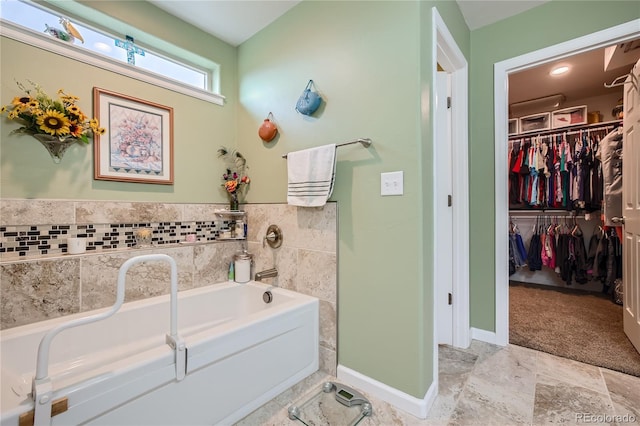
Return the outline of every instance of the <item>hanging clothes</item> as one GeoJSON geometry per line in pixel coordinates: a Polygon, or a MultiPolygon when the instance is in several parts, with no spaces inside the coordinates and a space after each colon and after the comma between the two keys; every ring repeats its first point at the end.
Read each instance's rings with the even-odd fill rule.
{"type": "Polygon", "coordinates": [[[607,255],[606,262],[606,272],[603,292],[610,293],[614,296],[613,292],[616,279],[622,278],[622,250],[619,237],[618,236],[614,229],[610,229],[608,237],[607,255]]]}
{"type": "MultiPolygon", "coordinates": [[[[600,281],[603,285],[602,290],[603,294],[611,294],[615,302],[620,294],[615,292],[616,280],[622,279],[622,248],[620,240],[615,228],[603,229],[601,226],[598,231],[593,235],[591,244],[596,244],[595,239],[597,239],[597,245],[593,257],[592,279],[600,281]]],[[[591,246],[589,252],[592,252],[591,246]]]]}
{"type": "Polygon", "coordinates": [[[587,254],[587,273],[592,279],[596,279],[596,263],[597,251],[600,240],[602,237],[603,231],[600,226],[599,229],[595,232],[592,235],[589,242],[587,254]]]}
{"type": "Polygon", "coordinates": [[[587,267],[587,254],[585,246],[582,232],[578,235],[572,235],[573,244],[574,246],[574,252],[575,262],[573,266],[575,274],[575,280],[580,284],[585,284],[588,282],[587,267]]]}
{"type": "Polygon", "coordinates": [[[514,256],[515,251],[513,245],[510,241],[509,248],[509,253],[508,268],[509,276],[515,274],[517,270],[515,257],[514,256]]]}
{"type": "MultiPolygon", "coordinates": [[[[606,279],[607,263],[608,252],[609,248],[608,241],[608,237],[607,233],[602,232],[599,239],[597,244],[593,266],[593,270],[592,274],[593,278],[599,280],[604,284],[606,279]]],[[[605,286],[602,291],[606,293],[605,286]]]]}
{"type": "Polygon", "coordinates": [[[597,154],[600,143],[600,137],[596,136],[592,141],[590,155],[591,160],[590,175],[590,196],[588,210],[592,211],[601,210],[604,194],[604,186],[602,164],[597,154]]]}
{"type": "Polygon", "coordinates": [[[517,251],[522,262],[522,267],[526,263],[526,259],[528,258],[527,252],[521,235],[519,231],[516,226],[516,243],[517,251]]]}
{"type": "Polygon", "coordinates": [[[557,246],[557,255],[558,253],[557,264],[558,272],[562,280],[570,284],[572,280],[571,273],[570,242],[569,235],[564,232],[558,235],[557,246]]]}
{"type": "Polygon", "coordinates": [[[510,275],[514,273],[516,269],[525,266],[527,261],[527,254],[519,229],[512,219],[510,223],[509,232],[509,259],[513,264],[513,269],[510,263],[510,275]]]}
{"type": "Polygon", "coordinates": [[[523,150],[521,149],[519,141],[514,141],[510,144],[509,157],[509,169],[508,173],[509,179],[509,201],[512,206],[522,202],[520,195],[521,193],[521,184],[520,169],[523,159],[523,150]]]}
{"type": "Polygon", "coordinates": [[[601,140],[610,132],[614,125],[575,131],[553,133],[548,135],[513,138],[510,141],[509,162],[509,200],[511,209],[552,209],[597,211],[601,209],[603,197],[603,185],[602,160],[596,155],[602,146],[601,140]]]}
{"type": "Polygon", "coordinates": [[[562,229],[562,233],[558,236],[557,255],[557,263],[559,266],[559,274],[561,278],[568,285],[572,285],[574,281],[580,284],[585,284],[589,281],[589,277],[587,273],[588,267],[587,254],[582,231],[576,222],[571,230],[565,225],[562,229]]]}
{"type": "Polygon", "coordinates": [[[530,271],[542,270],[542,266],[541,249],[542,249],[538,223],[537,222],[530,243],[528,253],[528,260],[527,262],[530,271]]]}
{"type": "Polygon", "coordinates": [[[603,203],[603,211],[606,226],[617,226],[612,220],[613,217],[622,217],[622,142],[623,138],[622,129],[618,128],[609,133],[600,143],[596,156],[602,163],[604,196],[603,203]]]}
{"type": "Polygon", "coordinates": [[[556,254],[555,239],[555,235],[553,231],[553,225],[551,225],[546,228],[546,232],[541,239],[541,254],[543,265],[553,269],[555,269],[556,263],[556,254]]]}
{"type": "Polygon", "coordinates": [[[562,278],[569,286],[573,284],[573,275],[575,268],[575,260],[574,243],[572,239],[569,235],[565,235],[566,251],[566,256],[563,260],[563,268],[562,266],[563,274],[562,278]]]}

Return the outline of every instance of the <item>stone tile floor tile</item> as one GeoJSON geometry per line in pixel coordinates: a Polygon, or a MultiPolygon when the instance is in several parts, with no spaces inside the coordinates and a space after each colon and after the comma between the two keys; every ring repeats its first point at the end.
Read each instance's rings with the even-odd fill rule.
{"type": "MultiPolygon", "coordinates": [[[[640,425],[640,378],[558,357],[513,345],[502,347],[473,340],[469,348],[461,349],[441,345],[439,351],[439,394],[425,419],[419,419],[389,404],[363,392],[373,405],[373,414],[359,422],[359,426],[496,425],[496,426],[558,424],[619,424],[640,425]]],[[[292,404],[304,402],[320,390],[325,381],[338,381],[335,377],[322,372],[316,372],[238,422],[237,426],[290,426],[303,425],[298,421],[289,419],[287,410],[292,404]]],[[[329,425],[318,418],[308,421],[315,426],[348,426],[343,424],[329,425]]]]}

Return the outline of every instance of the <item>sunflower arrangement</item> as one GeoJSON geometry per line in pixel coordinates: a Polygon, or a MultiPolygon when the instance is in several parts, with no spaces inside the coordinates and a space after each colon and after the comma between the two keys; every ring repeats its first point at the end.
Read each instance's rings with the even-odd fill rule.
{"type": "Polygon", "coordinates": [[[218,151],[218,157],[223,159],[225,163],[225,171],[222,176],[222,185],[229,196],[232,205],[237,207],[231,210],[237,209],[238,198],[238,194],[246,191],[250,182],[250,178],[246,173],[247,166],[245,157],[240,152],[233,150],[229,150],[222,146],[218,151]]]}
{"type": "Polygon", "coordinates": [[[54,99],[45,92],[40,85],[29,81],[33,88],[29,89],[21,83],[17,82],[18,87],[23,91],[25,95],[14,97],[10,105],[2,106],[0,110],[0,114],[6,113],[8,118],[19,122],[24,125],[10,133],[24,133],[32,135],[43,134],[54,136],[62,141],[72,139],[79,140],[86,144],[90,143],[88,139],[89,134],[105,134],[105,129],[100,127],[97,119],[88,117],[76,104],[79,98],[65,93],[62,89],[58,90],[58,99],[54,99]]]}

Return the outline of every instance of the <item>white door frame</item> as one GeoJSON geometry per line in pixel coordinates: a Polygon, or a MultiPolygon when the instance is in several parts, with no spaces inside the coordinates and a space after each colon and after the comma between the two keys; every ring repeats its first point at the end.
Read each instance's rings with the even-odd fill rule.
{"type": "MultiPolygon", "coordinates": [[[[432,76],[429,100],[431,106],[435,106],[436,68],[437,62],[451,77],[451,95],[452,99],[451,116],[453,125],[451,131],[452,152],[453,200],[453,251],[452,255],[453,275],[453,346],[466,348],[470,345],[469,314],[469,212],[468,189],[468,66],[465,58],[435,7],[432,7],[432,76]]],[[[438,357],[436,309],[437,264],[435,262],[435,252],[437,248],[437,240],[434,244],[433,280],[434,346],[434,378],[438,377],[438,357]]],[[[434,119],[431,140],[436,144],[436,127],[438,123],[434,119]]],[[[432,146],[431,152],[433,161],[435,161],[435,152],[432,146]]],[[[434,230],[438,219],[434,213],[434,230]]],[[[435,189],[433,203],[444,201],[442,200],[435,201],[435,189]]],[[[435,118],[435,111],[432,111],[430,116],[435,118]]],[[[432,163],[431,171],[435,170],[432,163]]]]}
{"type": "Polygon", "coordinates": [[[640,37],[640,18],[632,21],[571,40],[503,61],[494,64],[495,172],[495,276],[496,281],[495,296],[495,344],[506,346],[509,342],[509,308],[508,241],[507,237],[508,223],[508,105],[508,74],[576,54],[640,37]]]}

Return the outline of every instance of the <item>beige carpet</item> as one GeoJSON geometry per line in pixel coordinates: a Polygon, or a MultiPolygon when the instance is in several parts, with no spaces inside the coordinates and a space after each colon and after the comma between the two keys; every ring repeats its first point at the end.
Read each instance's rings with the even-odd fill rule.
{"type": "Polygon", "coordinates": [[[597,366],[614,370],[640,377],[640,356],[624,333],[623,328],[622,306],[614,304],[608,296],[577,290],[572,291],[548,287],[511,283],[510,288],[510,316],[509,335],[510,343],[597,366]]]}

